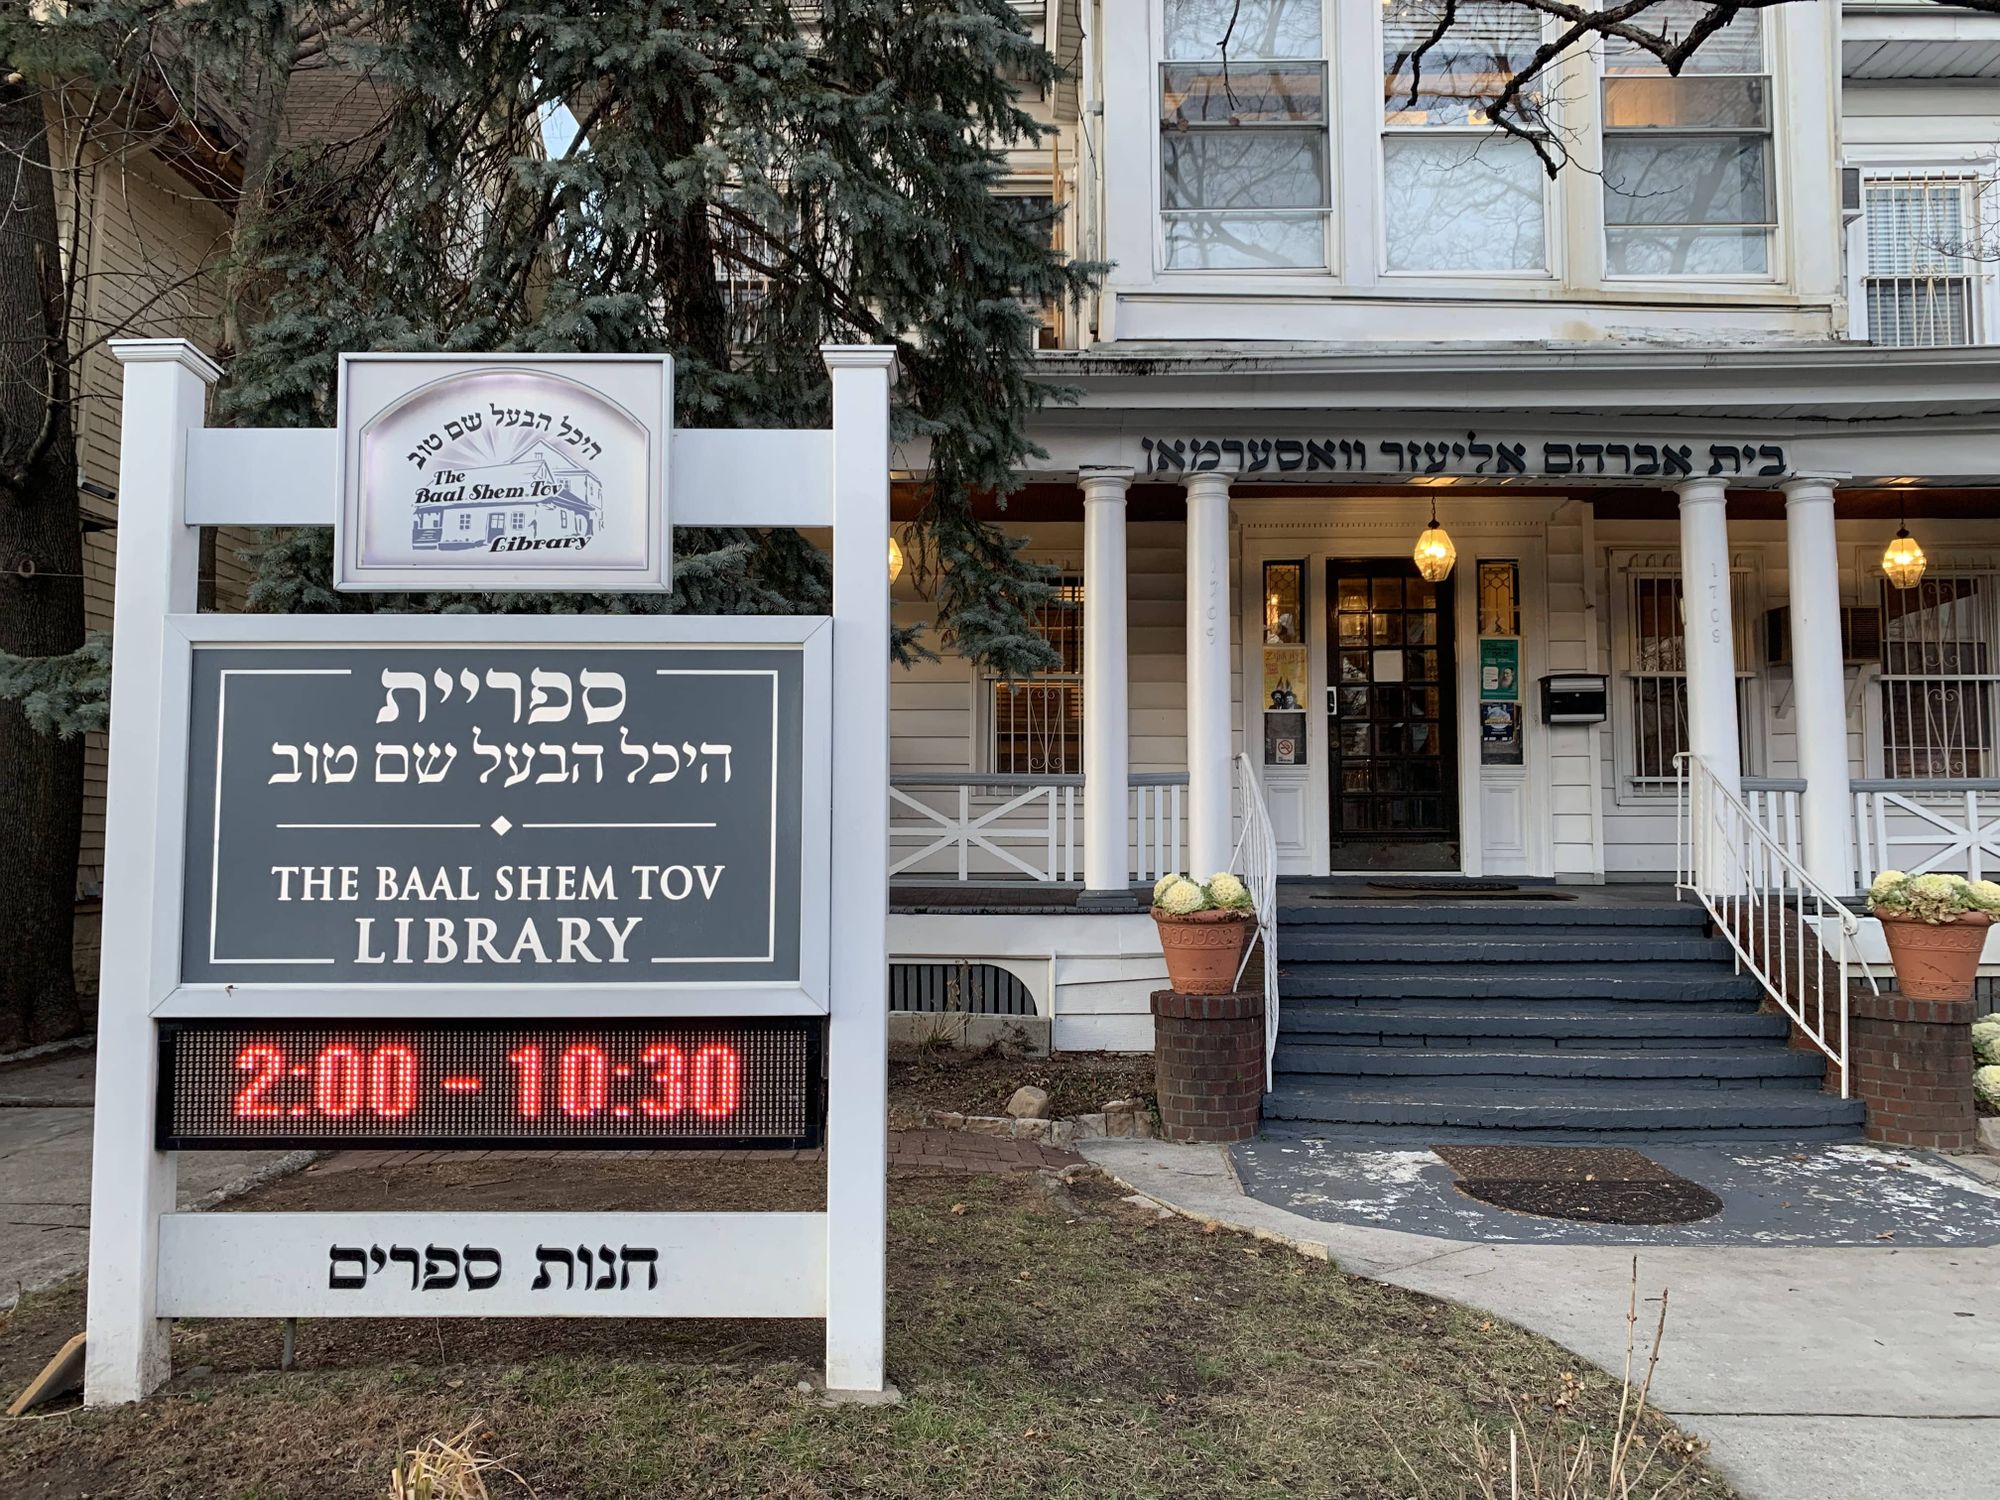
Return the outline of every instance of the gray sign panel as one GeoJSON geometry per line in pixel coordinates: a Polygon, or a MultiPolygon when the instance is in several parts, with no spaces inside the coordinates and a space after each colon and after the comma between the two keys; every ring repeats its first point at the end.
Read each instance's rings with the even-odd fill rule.
{"type": "Polygon", "coordinates": [[[510,985],[786,983],[799,977],[803,657],[790,647],[338,647],[194,648],[182,978],[187,983],[510,985]]]}

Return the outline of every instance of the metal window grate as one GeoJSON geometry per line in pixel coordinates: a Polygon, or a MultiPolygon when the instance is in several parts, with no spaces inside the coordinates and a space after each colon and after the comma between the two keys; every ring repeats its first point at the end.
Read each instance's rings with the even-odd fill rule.
{"type": "Polygon", "coordinates": [[[982,1015],[1031,1016],[1039,1014],[1031,990],[1015,974],[991,964],[960,962],[952,963],[901,963],[889,965],[889,1008],[892,1012],[955,1013],[982,1015]]]}
{"type": "Polygon", "coordinates": [[[1061,661],[1057,670],[1031,678],[989,681],[992,735],[991,771],[1002,774],[1069,775],[1082,773],[1083,663],[1083,581],[1078,575],[1064,575],[1054,583],[1048,602],[1037,612],[1036,632],[1056,650],[1061,661]]]}
{"type": "Polygon", "coordinates": [[[1909,590],[1882,583],[1883,631],[1880,698],[1884,776],[1923,779],[1979,778],[2000,774],[1995,729],[2000,683],[1994,654],[2000,649],[2000,572],[1954,576],[1927,575],[1909,590]]]}
{"type": "MultiPolygon", "coordinates": [[[[1641,791],[1671,790],[1676,780],[1675,756],[1688,749],[1687,690],[1682,581],[1678,575],[1634,570],[1627,574],[1627,615],[1630,751],[1627,762],[1630,784],[1641,791]]],[[[1749,574],[1733,572],[1732,591],[1739,748],[1743,769],[1754,774],[1761,764],[1763,738],[1754,729],[1755,686],[1751,671],[1749,574]]]]}
{"type": "Polygon", "coordinates": [[[1973,343],[1977,321],[1977,281],[1964,252],[1978,238],[1976,185],[1970,178],[1898,176],[1873,178],[1864,184],[1863,201],[1867,249],[1865,287],[1870,341],[1898,347],[1958,346],[1973,343]]]}

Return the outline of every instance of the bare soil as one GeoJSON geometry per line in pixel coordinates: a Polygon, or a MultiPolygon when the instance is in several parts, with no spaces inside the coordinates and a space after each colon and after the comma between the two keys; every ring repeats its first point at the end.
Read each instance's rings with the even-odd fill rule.
{"type": "Polygon", "coordinates": [[[940,1047],[899,1049],[891,1053],[889,1088],[892,1127],[908,1129],[923,1128],[930,1110],[987,1116],[1001,1115],[1014,1092],[1025,1084],[1043,1088],[1051,1094],[1051,1114],[1059,1118],[1097,1112],[1109,1101],[1128,1098],[1154,1099],[1154,1074],[1151,1056],[1114,1053],[1071,1052],[1044,1058],[1015,1057],[996,1049],[972,1052],[940,1047]]]}

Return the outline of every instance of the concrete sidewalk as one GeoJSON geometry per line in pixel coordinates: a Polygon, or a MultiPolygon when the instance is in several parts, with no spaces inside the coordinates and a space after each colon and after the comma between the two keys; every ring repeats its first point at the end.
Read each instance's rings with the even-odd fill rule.
{"type": "Polygon", "coordinates": [[[1274,1237],[1333,1259],[1343,1270],[1479,1308],[1551,1338],[1615,1374],[1623,1366],[1632,1259],[1638,1255],[1642,1298],[1670,1290],[1670,1316],[1653,1398],[1662,1409],[1710,1442],[1712,1462],[1751,1500],[1878,1500],[1996,1493],[1994,1454],[2000,1451],[2000,1247],[1906,1248],[1480,1243],[1316,1219],[1245,1196],[1225,1149],[1095,1139],[1079,1145],[1087,1157],[1136,1191],[1179,1212],[1274,1237]]]}
{"type": "MultiPolygon", "coordinates": [[[[0,1311],[13,1306],[20,1296],[83,1272],[87,1258],[95,1054],[75,1051],[0,1068],[0,1311]]],[[[180,1156],[179,1200],[182,1207],[216,1200],[311,1159],[310,1153],[232,1151],[185,1153],[180,1156]]]]}

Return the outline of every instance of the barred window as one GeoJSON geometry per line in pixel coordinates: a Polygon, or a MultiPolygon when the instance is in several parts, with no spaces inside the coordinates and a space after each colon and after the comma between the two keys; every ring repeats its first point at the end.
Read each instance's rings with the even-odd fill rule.
{"type": "Polygon", "coordinates": [[[1047,673],[1011,680],[989,679],[991,734],[991,770],[998,774],[1073,775],[1082,772],[1083,662],[1083,583],[1080,576],[1066,574],[1054,582],[1048,602],[1037,612],[1036,631],[1059,653],[1060,665],[1047,673]]]}
{"type": "MultiPolygon", "coordinates": [[[[1627,698],[1627,749],[1624,762],[1628,787],[1637,792],[1669,791],[1676,779],[1675,757],[1689,748],[1685,641],[1682,583],[1679,574],[1632,570],[1626,575],[1625,615],[1627,698]]],[[[1756,702],[1746,621],[1750,620],[1748,573],[1732,573],[1739,752],[1744,770],[1753,772],[1761,766],[1763,735],[1754,731],[1756,702]]]]}
{"type": "Polygon", "coordinates": [[[1990,777],[2000,773],[1995,747],[1996,697],[2000,692],[1994,652],[2000,639],[2000,573],[1953,576],[1927,575],[1910,589],[1898,589],[1883,580],[1883,632],[1880,693],[1884,775],[1897,778],[1944,779],[1990,777]]]}
{"type": "Polygon", "coordinates": [[[1977,325],[1977,283],[1964,252],[1977,240],[1977,194],[1971,178],[1871,177],[1864,186],[1867,268],[1865,284],[1869,337],[1874,343],[1891,346],[1956,346],[1974,343],[1977,325]]]}

